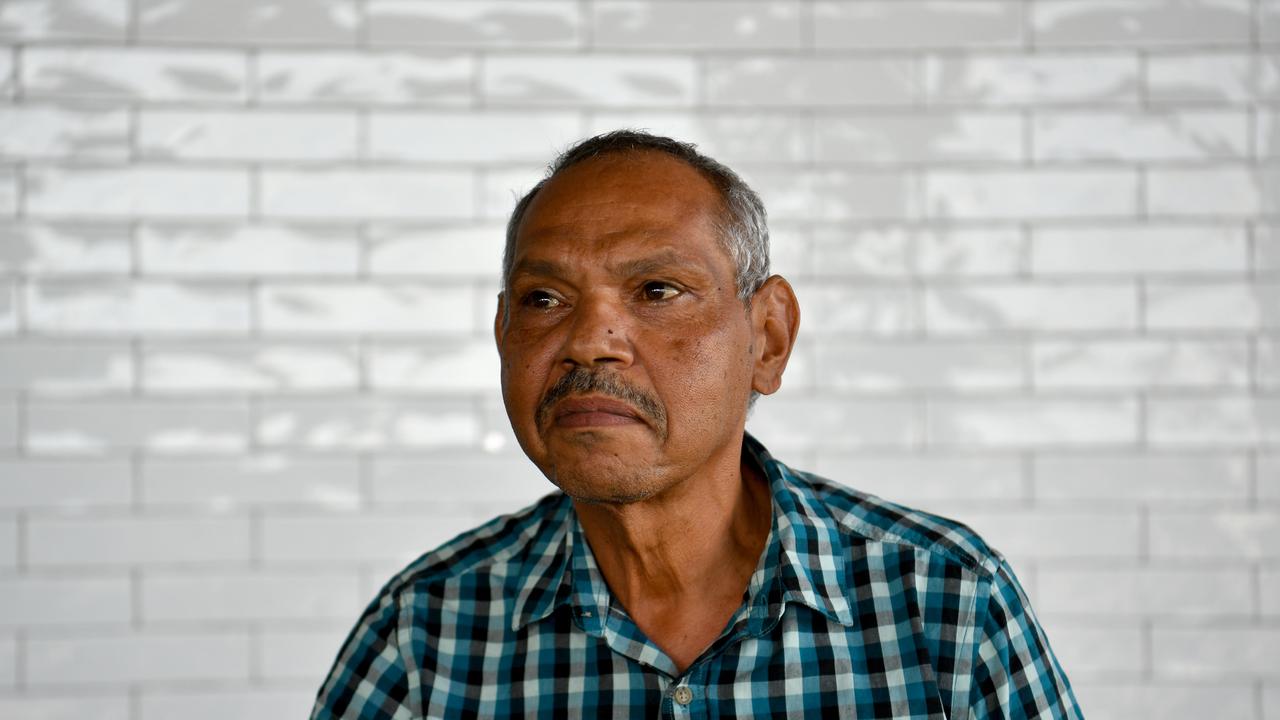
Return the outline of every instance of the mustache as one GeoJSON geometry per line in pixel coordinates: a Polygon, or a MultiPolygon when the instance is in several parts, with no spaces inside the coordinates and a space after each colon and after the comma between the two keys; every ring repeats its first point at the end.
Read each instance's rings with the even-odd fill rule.
{"type": "Polygon", "coordinates": [[[570,395],[594,393],[614,398],[630,405],[661,432],[665,432],[667,417],[662,405],[651,395],[631,385],[614,374],[580,367],[575,367],[556,381],[539,403],[536,413],[539,426],[544,426],[549,422],[553,405],[570,395]]]}

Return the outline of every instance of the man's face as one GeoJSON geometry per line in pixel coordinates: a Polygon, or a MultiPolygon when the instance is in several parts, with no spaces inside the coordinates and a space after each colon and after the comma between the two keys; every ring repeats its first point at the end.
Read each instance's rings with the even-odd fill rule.
{"type": "Polygon", "coordinates": [[[679,160],[659,152],[615,153],[578,163],[549,181],[530,204],[517,233],[512,271],[495,320],[495,334],[502,363],[502,390],[507,411],[522,448],[547,476],[573,498],[591,502],[629,502],[654,496],[714,461],[720,466],[730,452],[735,469],[754,365],[752,319],[737,296],[734,266],[716,231],[720,202],[718,192],[700,173],[679,160]]]}

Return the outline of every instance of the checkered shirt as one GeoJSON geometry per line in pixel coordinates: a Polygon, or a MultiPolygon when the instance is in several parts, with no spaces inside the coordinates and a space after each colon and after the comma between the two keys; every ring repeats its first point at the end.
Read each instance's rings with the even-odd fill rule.
{"type": "Polygon", "coordinates": [[[421,557],[383,587],[347,639],[314,705],[312,719],[594,717],[1082,718],[1071,689],[1008,563],[964,525],[865,495],[779,463],[749,435],[743,450],[768,476],[775,508],[771,534],[739,608],[719,637],[683,672],[644,634],[612,596],[594,560],[568,498],[559,492],[516,514],[498,518],[421,557]]]}

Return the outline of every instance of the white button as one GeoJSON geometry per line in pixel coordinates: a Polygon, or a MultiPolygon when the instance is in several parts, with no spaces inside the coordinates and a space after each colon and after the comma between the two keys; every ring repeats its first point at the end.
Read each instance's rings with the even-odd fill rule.
{"type": "Polygon", "coordinates": [[[686,686],[678,686],[673,693],[673,698],[675,702],[682,706],[687,705],[693,700],[693,692],[686,686]]]}

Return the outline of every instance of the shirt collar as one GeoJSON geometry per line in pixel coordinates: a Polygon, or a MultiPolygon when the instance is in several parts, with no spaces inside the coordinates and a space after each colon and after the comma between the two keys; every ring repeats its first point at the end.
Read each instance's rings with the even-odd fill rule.
{"type": "Polygon", "coordinates": [[[554,609],[568,600],[572,585],[570,575],[567,570],[574,545],[573,537],[578,523],[570,500],[566,495],[560,494],[557,502],[550,511],[545,526],[553,529],[549,541],[545,543],[536,543],[522,573],[521,589],[513,606],[511,629],[517,631],[531,623],[543,620],[551,614],[554,609]]]}
{"type": "Polygon", "coordinates": [[[778,619],[787,601],[802,603],[843,626],[853,625],[852,603],[848,593],[845,541],[836,521],[808,484],[789,467],[775,460],[759,441],[747,433],[744,438],[744,453],[765,473],[770,485],[774,509],[773,527],[762,566],[765,576],[759,584],[753,579],[750,588],[760,587],[748,600],[752,608],[768,604],[768,616],[778,619]],[[773,571],[768,568],[770,559],[777,563],[773,571]],[[767,595],[774,586],[781,592],[767,595]]]}
{"type": "MultiPolygon", "coordinates": [[[[852,604],[848,593],[845,542],[833,517],[807,484],[792,469],[774,459],[761,443],[749,434],[744,434],[743,454],[765,474],[771,489],[774,513],[772,529],[760,562],[747,588],[748,621],[760,632],[766,620],[780,618],[786,602],[798,602],[847,627],[853,624],[852,604]]],[[[529,558],[522,588],[513,607],[512,631],[547,618],[560,605],[571,604],[581,629],[592,634],[602,634],[610,605],[610,594],[588,546],[569,498],[563,495],[548,519],[548,526],[556,529],[547,543],[537,543],[543,554],[529,558]]]]}

